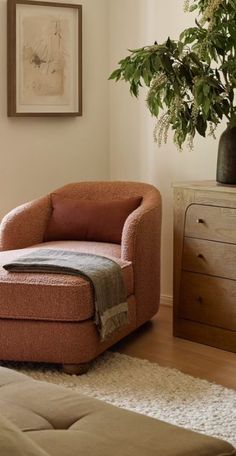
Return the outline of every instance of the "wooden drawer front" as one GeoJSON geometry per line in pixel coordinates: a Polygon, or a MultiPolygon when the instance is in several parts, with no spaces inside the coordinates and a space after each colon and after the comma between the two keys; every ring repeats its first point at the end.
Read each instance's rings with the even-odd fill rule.
{"type": "Polygon", "coordinates": [[[184,238],[183,263],[183,269],[190,271],[213,275],[236,280],[236,245],[218,242],[204,240],[191,238],[184,238]]]}
{"type": "Polygon", "coordinates": [[[186,272],[182,271],[181,292],[178,313],[179,317],[231,330],[236,331],[236,281],[218,278],[196,273],[186,272]]]}
{"type": "Polygon", "coordinates": [[[195,204],[191,204],[186,211],[185,230],[185,236],[216,240],[224,242],[236,243],[236,209],[203,205],[195,204]]]}

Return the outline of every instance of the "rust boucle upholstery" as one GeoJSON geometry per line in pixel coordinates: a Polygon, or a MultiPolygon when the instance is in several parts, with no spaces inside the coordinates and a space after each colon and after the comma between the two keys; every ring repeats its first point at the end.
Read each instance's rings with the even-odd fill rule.
{"type": "Polygon", "coordinates": [[[142,197],[142,204],[129,215],[123,228],[121,245],[99,242],[63,241],[43,242],[45,230],[52,211],[50,195],[38,199],[18,207],[5,216],[0,228],[0,359],[34,361],[43,361],[75,364],[89,361],[117,341],[151,318],[158,311],[160,294],[160,245],[161,223],[161,200],[159,192],[156,188],[148,184],[129,182],[81,182],[65,186],[53,192],[71,198],[97,201],[112,200],[120,200],[131,197],[142,197]],[[121,265],[124,279],[127,287],[130,322],[108,341],[101,343],[95,326],[93,322],[94,308],[90,286],[84,278],[62,275],[6,273],[1,266],[18,253],[18,249],[23,249],[22,253],[38,246],[43,247],[69,249],[85,252],[100,254],[111,258],[121,265]]]}
{"type": "MultiPolygon", "coordinates": [[[[35,320],[60,321],[83,321],[93,317],[94,313],[93,294],[92,289],[89,282],[80,277],[71,275],[49,274],[36,273],[32,274],[26,273],[8,273],[1,265],[10,262],[20,254],[16,249],[11,251],[1,252],[0,259],[0,281],[1,285],[0,294],[0,318],[35,320]],[[33,302],[32,306],[32,288],[37,287],[37,293],[34,293],[33,302]]],[[[50,243],[50,248],[62,249],[91,252],[99,254],[104,254],[115,261],[121,266],[124,280],[129,297],[133,292],[133,274],[132,263],[123,261],[119,258],[109,255],[109,244],[100,247],[99,243],[73,241],[69,243],[56,241],[50,243]]],[[[34,248],[21,249],[22,254],[31,252],[34,248]]],[[[49,243],[45,243],[37,245],[46,249],[49,243]]]]}

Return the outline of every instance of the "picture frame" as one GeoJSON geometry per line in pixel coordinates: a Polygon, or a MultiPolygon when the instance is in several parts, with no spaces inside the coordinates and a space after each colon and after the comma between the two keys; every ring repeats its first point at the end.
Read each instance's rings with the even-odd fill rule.
{"type": "Polygon", "coordinates": [[[7,9],[8,75],[7,79],[8,89],[8,116],[82,116],[82,5],[63,3],[23,0],[8,0],[7,9]]]}

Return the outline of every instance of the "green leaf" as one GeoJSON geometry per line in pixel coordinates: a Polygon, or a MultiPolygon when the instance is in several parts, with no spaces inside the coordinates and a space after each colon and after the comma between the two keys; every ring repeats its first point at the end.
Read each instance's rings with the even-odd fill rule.
{"type": "Polygon", "coordinates": [[[223,111],[221,105],[219,103],[215,103],[213,106],[214,111],[215,111],[220,119],[222,119],[223,115],[223,111]]]}
{"type": "Polygon", "coordinates": [[[184,44],[180,41],[178,43],[178,48],[179,54],[182,54],[184,48],[184,44]]]}
{"type": "Polygon", "coordinates": [[[149,71],[145,66],[142,71],[142,76],[145,83],[149,88],[150,84],[152,77],[149,71]]]}
{"type": "Polygon", "coordinates": [[[130,59],[130,56],[127,56],[127,57],[119,61],[118,64],[122,66],[126,64],[130,59]]]}
{"type": "Polygon", "coordinates": [[[205,97],[207,97],[210,91],[210,89],[209,85],[205,84],[203,86],[203,92],[205,97]]]}
{"type": "Polygon", "coordinates": [[[148,105],[151,113],[152,115],[157,117],[159,113],[159,110],[162,106],[161,102],[159,97],[154,96],[150,96],[150,94],[149,93],[147,100],[148,105]]]}
{"type": "Polygon", "coordinates": [[[203,104],[203,112],[205,115],[205,119],[207,119],[211,103],[211,102],[210,98],[205,98],[203,104]]]}
{"type": "Polygon", "coordinates": [[[236,8],[236,0],[229,0],[229,2],[234,9],[236,8]]]}
{"type": "Polygon", "coordinates": [[[176,48],[176,43],[168,37],[168,38],[165,44],[166,44],[166,46],[171,52],[172,54],[176,48]]]}
{"type": "Polygon", "coordinates": [[[159,70],[163,68],[160,57],[157,53],[151,55],[151,65],[154,71],[156,72],[161,71],[159,70]]]}
{"type": "Polygon", "coordinates": [[[172,43],[170,39],[170,38],[169,36],[166,42],[166,46],[170,49],[172,48],[172,43]]]}
{"type": "Polygon", "coordinates": [[[146,47],[141,47],[143,48],[132,49],[128,49],[129,52],[133,54],[136,53],[142,52],[145,48],[146,47]]]}
{"type": "Polygon", "coordinates": [[[189,9],[189,12],[192,12],[198,8],[198,5],[194,4],[195,5],[191,5],[189,9]]]}
{"type": "Polygon", "coordinates": [[[205,137],[205,135],[207,127],[207,123],[203,118],[201,115],[198,115],[197,119],[196,128],[198,132],[201,136],[205,137]]]}
{"type": "MultiPolygon", "coordinates": [[[[233,24],[229,24],[228,26],[229,32],[232,37],[235,43],[236,41],[236,30],[235,23],[233,24]]],[[[236,4],[235,7],[236,9],[236,4]]]]}
{"type": "Polygon", "coordinates": [[[180,79],[179,83],[182,84],[182,78],[184,77],[187,83],[188,83],[191,87],[193,83],[192,70],[186,65],[180,65],[178,74],[179,72],[180,79]]]}
{"type": "Polygon", "coordinates": [[[171,72],[172,73],[173,71],[172,62],[170,58],[167,54],[163,54],[161,61],[162,61],[164,67],[167,72],[171,72]]]}
{"type": "Polygon", "coordinates": [[[229,90],[229,94],[228,94],[230,102],[232,103],[234,99],[234,92],[232,88],[229,90]]]}
{"type": "Polygon", "coordinates": [[[190,51],[189,56],[194,63],[198,66],[202,66],[201,62],[200,62],[199,58],[196,53],[192,52],[191,53],[190,51]]]}
{"type": "Polygon", "coordinates": [[[133,76],[133,81],[136,83],[138,83],[140,80],[142,72],[141,67],[139,67],[134,71],[133,76]]]}
{"type": "Polygon", "coordinates": [[[138,85],[136,84],[132,81],[130,87],[130,91],[131,95],[133,95],[137,98],[139,94],[138,85]]]}
{"type": "Polygon", "coordinates": [[[114,70],[111,74],[108,79],[110,80],[115,79],[117,82],[120,79],[121,75],[121,69],[118,69],[114,70]]]}

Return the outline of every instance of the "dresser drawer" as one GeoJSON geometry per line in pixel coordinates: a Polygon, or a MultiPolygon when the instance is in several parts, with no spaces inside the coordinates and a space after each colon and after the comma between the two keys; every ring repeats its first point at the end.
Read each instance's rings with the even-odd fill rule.
{"type": "Polygon", "coordinates": [[[205,240],[190,238],[184,238],[183,263],[183,269],[185,270],[207,274],[236,280],[236,244],[223,243],[205,240]]]}
{"type": "Polygon", "coordinates": [[[236,243],[236,209],[230,208],[196,204],[192,204],[187,209],[185,223],[185,236],[207,239],[225,242],[236,243]]]}
{"type": "Polygon", "coordinates": [[[182,271],[180,299],[178,313],[178,317],[231,330],[236,332],[236,281],[213,277],[201,274],[182,271]]]}

